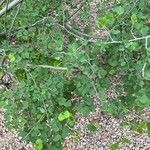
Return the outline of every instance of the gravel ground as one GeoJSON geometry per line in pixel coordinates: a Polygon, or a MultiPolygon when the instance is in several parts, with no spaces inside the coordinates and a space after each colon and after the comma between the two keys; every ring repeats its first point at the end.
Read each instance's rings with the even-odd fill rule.
{"type": "MultiPolygon", "coordinates": [[[[149,122],[150,120],[150,109],[146,109],[141,112],[140,114],[135,112],[134,111],[129,113],[125,116],[124,117],[116,118],[110,116],[105,113],[102,112],[100,108],[101,104],[101,101],[97,98],[93,98],[95,103],[96,108],[95,112],[91,112],[87,117],[85,117],[79,113],[76,114],[76,118],[77,122],[75,128],[75,135],[71,135],[67,137],[64,143],[64,150],[109,150],[111,145],[116,143],[120,141],[126,140],[126,142],[120,142],[119,146],[120,150],[150,150],[150,136],[149,138],[145,129],[142,134],[141,134],[134,130],[129,126],[121,126],[121,124],[126,123],[133,120],[137,121],[138,123],[145,122],[149,122]],[[98,128],[96,132],[92,132],[87,129],[87,124],[91,123],[97,126],[98,126],[98,128]]],[[[108,97],[108,101],[112,101],[113,98],[115,98],[120,95],[125,95],[125,93],[124,92],[118,93],[114,90],[116,85],[121,84],[123,84],[121,80],[121,76],[117,74],[114,78],[110,79],[111,86],[109,88],[106,92],[108,97]]],[[[113,149],[111,150],[115,150],[117,149],[113,149]]]]}
{"type": "Polygon", "coordinates": [[[111,117],[101,112],[101,110],[97,107],[95,112],[89,113],[91,114],[87,117],[82,116],[81,114],[77,114],[76,119],[77,117],[77,123],[75,128],[76,130],[76,136],[72,135],[66,138],[66,140],[64,144],[64,149],[67,150],[109,150],[111,145],[122,140],[128,139],[129,143],[119,144],[120,150],[149,150],[150,148],[150,139],[147,134],[146,132],[141,134],[133,130],[132,130],[128,127],[123,127],[122,128],[121,123],[135,119],[136,121],[140,121],[144,119],[141,118],[147,119],[148,120],[150,116],[150,110],[146,109],[144,113],[140,115],[135,113],[131,113],[124,117],[119,119],[111,117]],[[95,132],[90,132],[87,128],[87,124],[91,123],[99,126],[98,130],[95,132]]]}
{"type": "Polygon", "coordinates": [[[12,130],[13,131],[8,131],[4,126],[4,113],[2,109],[0,109],[0,150],[33,150],[33,145],[30,143],[28,144],[19,137],[16,131],[12,130]]]}

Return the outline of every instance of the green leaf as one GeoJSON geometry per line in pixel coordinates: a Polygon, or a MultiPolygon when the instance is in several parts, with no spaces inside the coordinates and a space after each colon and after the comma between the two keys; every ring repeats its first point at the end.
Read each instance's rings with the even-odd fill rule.
{"type": "Polygon", "coordinates": [[[65,98],[61,97],[63,98],[58,98],[58,100],[57,100],[60,106],[70,107],[71,105],[71,101],[68,100],[68,102],[65,98]]]}
{"type": "Polygon", "coordinates": [[[132,14],[131,19],[132,23],[138,22],[137,21],[137,15],[136,14],[132,14]]]}
{"type": "Polygon", "coordinates": [[[100,18],[98,25],[100,27],[107,26],[108,25],[112,25],[113,24],[115,19],[114,20],[114,15],[111,13],[107,13],[107,15],[103,16],[105,17],[100,18]]]}
{"type": "Polygon", "coordinates": [[[119,150],[119,143],[115,143],[111,145],[110,148],[112,150],[119,150]]]}
{"type": "Polygon", "coordinates": [[[131,141],[129,139],[125,138],[124,138],[119,141],[123,144],[131,144],[131,141]]]}
{"type": "Polygon", "coordinates": [[[35,143],[35,150],[43,150],[43,143],[41,139],[37,139],[35,143]]]}
{"type": "Polygon", "coordinates": [[[87,125],[88,130],[92,131],[93,132],[97,131],[97,127],[94,125],[90,123],[90,124],[87,125]]]}
{"type": "Polygon", "coordinates": [[[137,132],[141,134],[142,134],[144,130],[146,127],[145,123],[142,123],[138,125],[136,129],[137,132]]]}
{"type": "Polygon", "coordinates": [[[150,100],[144,93],[144,95],[138,98],[138,100],[139,100],[141,104],[148,105],[150,104],[150,100]]]}
{"type": "Polygon", "coordinates": [[[122,61],[120,65],[122,66],[125,66],[126,64],[126,62],[124,61],[123,62],[122,61]]]}
{"type": "Polygon", "coordinates": [[[122,15],[125,11],[124,7],[120,6],[119,6],[115,8],[115,12],[119,15],[122,15]]]}
{"type": "Polygon", "coordinates": [[[59,114],[58,119],[60,121],[65,121],[63,120],[67,119],[71,117],[71,113],[69,111],[65,111],[65,112],[59,114]]]}
{"type": "Polygon", "coordinates": [[[62,139],[62,136],[58,134],[55,136],[54,135],[53,141],[57,142],[62,139]]]}
{"type": "Polygon", "coordinates": [[[28,107],[28,103],[29,102],[25,101],[23,103],[23,109],[27,109],[28,107]]]}
{"type": "Polygon", "coordinates": [[[150,123],[147,123],[147,131],[149,138],[150,136],[150,123]]]}
{"type": "Polygon", "coordinates": [[[148,80],[150,80],[150,70],[146,70],[145,73],[145,74],[144,78],[148,80]]]}
{"type": "Polygon", "coordinates": [[[109,65],[113,66],[114,67],[118,65],[118,62],[117,57],[113,56],[115,57],[111,57],[108,61],[109,65]]]}
{"type": "Polygon", "coordinates": [[[8,56],[8,57],[10,61],[11,62],[15,61],[15,57],[13,53],[10,53],[8,56]]]}
{"type": "Polygon", "coordinates": [[[62,137],[65,138],[67,137],[69,132],[69,128],[68,127],[64,127],[62,133],[62,137]]]}
{"type": "Polygon", "coordinates": [[[77,109],[77,110],[85,116],[86,116],[90,113],[91,109],[91,107],[89,106],[79,105],[77,109]]]}

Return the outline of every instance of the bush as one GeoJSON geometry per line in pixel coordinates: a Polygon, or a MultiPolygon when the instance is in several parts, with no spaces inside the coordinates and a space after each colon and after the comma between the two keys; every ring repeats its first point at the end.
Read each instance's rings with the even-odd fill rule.
{"type": "MultiPolygon", "coordinates": [[[[5,114],[6,124],[9,127],[18,129],[20,134],[25,140],[29,140],[36,144],[36,150],[47,149],[62,149],[62,143],[65,138],[73,128],[75,121],[75,113],[80,112],[85,116],[94,110],[93,95],[101,99],[104,104],[102,107],[103,110],[115,116],[122,115],[134,109],[138,111],[150,105],[150,52],[149,41],[150,37],[149,18],[150,4],[147,0],[139,1],[120,0],[113,3],[112,9],[101,9],[104,11],[98,16],[97,23],[92,25],[98,28],[107,28],[109,33],[106,39],[92,39],[90,28],[84,29],[84,34],[74,25],[70,28],[67,23],[70,18],[70,10],[65,10],[63,1],[36,1],[26,0],[9,12],[0,19],[1,24],[0,26],[1,52],[2,60],[6,58],[1,65],[1,74],[11,74],[13,81],[13,88],[2,93],[0,97],[1,99],[0,103],[6,110],[5,114]],[[111,102],[104,102],[108,99],[105,90],[110,84],[108,79],[118,73],[122,72],[122,79],[125,84],[121,87],[126,92],[126,96],[121,96],[111,102]],[[8,64],[6,59],[10,61],[8,64]]],[[[78,10],[79,14],[83,17],[83,21],[87,22],[92,14],[88,13],[90,0],[83,4],[84,9],[78,10]]],[[[67,1],[67,5],[72,9],[75,7],[72,1],[67,1]]],[[[104,7],[108,2],[104,2],[99,7],[104,7]]]]}

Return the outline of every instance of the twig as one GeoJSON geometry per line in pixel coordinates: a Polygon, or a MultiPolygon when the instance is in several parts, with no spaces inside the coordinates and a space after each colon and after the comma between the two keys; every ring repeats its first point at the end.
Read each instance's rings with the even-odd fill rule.
{"type": "Polygon", "coordinates": [[[32,24],[25,26],[17,28],[16,31],[23,29],[27,29],[35,26],[48,19],[50,17],[43,17],[43,18],[39,20],[32,24]]]}
{"type": "Polygon", "coordinates": [[[12,22],[11,26],[9,30],[9,34],[10,33],[12,29],[16,19],[18,14],[19,14],[19,9],[20,11],[21,5],[23,3],[19,3],[21,4],[19,5],[16,13],[12,22]]]}
{"type": "Polygon", "coordinates": [[[137,38],[136,37],[133,32],[133,28],[134,24],[132,24],[131,29],[131,31],[130,31],[133,37],[133,38],[137,38]]]}
{"type": "MultiPolygon", "coordinates": [[[[43,17],[43,18],[37,21],[32,24],[24,26],[19,27],[11,31],[12,32],[14,33],[15,32],[20,30],[27,29],[34,27],[39,24],[48,19],[50,17],[43,17]]],[[[0,35],[5,35],[6,33],[5,32],[1,32],[0,35]]]]}
{"type": "Polygon", "coordinates": [[[66,23],[75,15],[81,10],[83,6],[86,1],[84,1],[77,10],[72,13],[69,17],[69,18],[66,19],[68,20],[65,20],[66,23]]]}
{"type": "MultiPolygon", "coordinates": [[[[7,11],[5,12],[4,25],[4,29],[6,34],[6,38],[8,41],[8,33],[6,20],[7,15],[7,11]]],[[[10,0],[6,0],[6,10],[8,9],[9,1],[10,0]]]]}
{"type": "Polygon", "coordinates": [[[46,105],[44,100],[43,99],[43,103],[46,115],[49,126],[50,126],[50,119],[47,109],[46,105]]]}
{"type": "MultiPolygon", "coordinates": [[[[97,97],[100,99],[99,94],[96,87],[94,82],[92,78],[91,78],[89,74],[88,76],[90,79],[93,87],[95,91],[97,97]]],[[[92,64],[90,62],[90,58],[88,54],[86,53],[88,59],[87,62],[89,64],[92,71],[92,73],[95,77],[95,73],[92,68],[92,64]]]]}
{"type": "Polygon", "coordinates": [[[12,2],[7,5],[9,6],[5,6],[0,12],[0,16],[4,15],[5,13],[6,12],[10,10],[21,2],[23,0],[16,0],[12,1],[12,2]]]}
{"type": "Polygon", "coordinates": [[[142,76],[144,79],[145,74],[146,62],[145,62],[143,67],[142,70],[142,76]]]}
{"type": "Polygon", "coordinates": [[[65,67],[58,67],[47,65],[37,65],[31,64],[27,64],[28,67],[38,67],[50,69],[55,70],[62,70],[63,72],[63,70],[67,71],[68,69],[65,67]]]}
{"type": "Polygon", "coordinates": [[[43,114],[37,122],[26,135],[23,139],[25,140],[35,128],[42,119],[44,116],[43,114]]]}
{"type": "MultiPolygon", "coordinates": [[[[146,35],[148,36],[141,37],[137,38],[139,37],[128,40],[125,41],[130,42],[136,41],[143,40],[145,39],[146,40],[146,44],[144,45],[147,45],[148,38],[150,38],[150,35],[146,35]]],[[[125,42],[123,41],[114,41],[110,42],[104,42],[104,44],[116,44],[114,43],[119,44],[125,42]]]]}
{"type": "Polygon", "coordinates": [[[149,37],[150,39],[150,35],[147,35],[147,36],[136,38],[129,40],[129,42],[141,40],[146,39],[146,41],[149,37]]]}
{"type": "MultiPolygon", "coordinates": [[[[146,62],[145,62],[142,69],[142,76],[144,79],[145,75],[146,62]]],[[[147,36],[145,39],[145,47],[147,51],[148,49],[148,38],[150,38],[150,36],[147,36]]]]}
{"type": "Polygon", "coordinates": [[[145,40],[145,47],[147,51],[148,48],[148,38],[149,38],[148,36],[145,40]]]}

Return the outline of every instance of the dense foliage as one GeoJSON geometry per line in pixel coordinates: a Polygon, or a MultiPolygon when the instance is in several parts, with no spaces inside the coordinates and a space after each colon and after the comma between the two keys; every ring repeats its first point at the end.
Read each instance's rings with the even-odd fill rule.
{"type": "MultiPolygon", "coordinates": [[[[1,78],[6,74],[10,75],[14,86],[0,93],[0,103],[6,110],[5,115],[6,121],[6,125],[12,128],[17,128],[24,139],[32,141],[36,146],[36,150],[54,150],[62,149],[62,143],[64,139],[69,133],[74,132],[73,127],[75,123],[75,113],[80,112],[85,116],[95,109],[93,101],[93,97],[101,98],[102,110],[116,116],[120,116],[130,111],[134,110],[139,111],[150,105],[150,12],[150,1],[146,0],[131,0],[122,0],[114,1],[111,8],[109,10],[105,8],[109,1],[101,2],[98,7],[102,11],[97,16],[97,18],[93,24],[97,29],[103,28],[107,28],[109,33],[106,39],[93,39],[89,37],[93,34],[87,26],[81,33],[80,28],[76,23],[70,25],[73,27],[68,29],[67,22],[70,18],[70,12],[64,7],[66,3],[72,10],[77,8],[72,1],[67,0],[63,2],[62,1],[46,0],[43,1],[26,0],[0,18],[0,34],[1,78]],[[104,91],[110,87],[109,78],[120,73],[124,84],[116,87],[117,91],[123,90],[126,94],[111,101],[107,101],[107,96],[104,91]]],[[[83,8],[78,12],[82,19],[81,22],[87,23],[92,14],[89,11],[91,0],[86,0],[83,5],[83,8]]]]}

